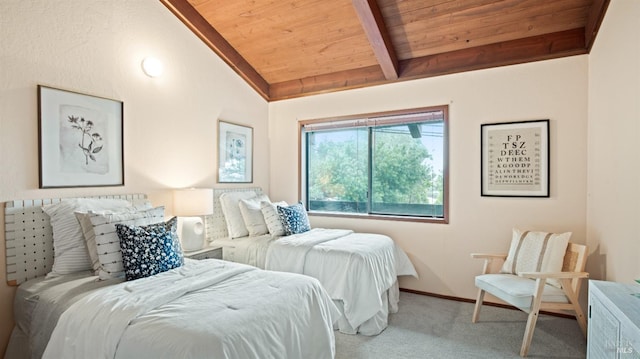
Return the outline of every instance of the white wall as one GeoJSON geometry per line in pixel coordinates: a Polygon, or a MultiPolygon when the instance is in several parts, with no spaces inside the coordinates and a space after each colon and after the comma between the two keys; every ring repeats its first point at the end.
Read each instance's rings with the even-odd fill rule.
{"type": "Polygon", "coordinates": [[[588,173],[588,212],[587,222],[588,244],[592,252],[587,268],[594,278],[625,282],[640,278],[640,235],[637,228],[640,221],[640,150],[638,146],[640,138],[640,35],[637,22],[640,17],[640,2],[633,0],[612,0],[589,58],[589,127],[588,146],[589,150],[588,173]]]}
{"type": "MultiPolygon", "coordinates": [[[[467,298],[475,296],[473,277],[482,267],[467,255],[477,251],[506,251],[512,227],[574,232],[573,240],[591,246],[588,268],[594,277],[625,281],[640,277],[640,242],[632,226],[640,221],[640,161],[635,144],[640,134],[640,42],[633,20],[640,17],[639,1],[612,0],[591,55],[479,71],[267,104],[156,0],[68,1],[2,0],[0,6],[0,200],[111,193],[147,192],[155,203],[171,206],[169,187],[215,185],[216,119],[253,125],[255,137],[254,183],[268,191],[273,199],[297,200],[297,120],[445,104],[450,104],[450,211],[451,223],[447,225],[311,217],[313,226],[345,227],[389,234],[408,252],[420,274],[420,280],[402,280],[402,287],[467,298]],[[117,99],[124,101],[126,182],[124,187],[38,190],[37,83],[117,99]],[[551,122],[551,199],[486,198],[480,196],[480,123],[550,118],[551,122]],[[165,77],[150,80],[139,71],[140,60],[151,53],[165,63],[165,77]]],[[[8,287],[0,282],[0,353],[4,349],[12,324],[11,317],[14,288],[8,287]]],[[[4,222],[0,220],[0,267],[4,268],[4,222]]]]}
{"type": "MultiPolygon", "coordinates": [[[[267,103],[255,92],[157,0],[89,0],[42,1],[34,0],[2,0],[0,4],[0,135],[0,202],[15,199],[57,197],[96,194],[147,192],[155,205],[167,205],[167,215],[171,212],[172,203],[169,188],[193,186],[213,187],[216,180],[217,119],[253,125],[255,135],[254,183],[268,190],[268,180],[267,103]],[[124,101],[125,187],[38,190],[38,125],[36,85],[41,84],[124,101]],[[152,54],[164,62],[165,72],[161,78],[151,79],[140,71],[141,58],[152,54]]],[[[4,275],[0,285],[0,353],[3,353],[12,325],[12,305],[14,288],[7,286],[4,275]]],[[[0,272],[5,272],[4,221],[0,221],[0,272]]]]}
{"type": "Polygon", "coordinates": [[[586,238],[587,90],[588,56],[578,56],[568,58],[472,72],[270,103],[269,108],[269,138],[271,146],[271,199],[276,200],[296,201],[298,197],[298,159],[297,120],[446,104],[450,106],[450,135],[449,139],[450,161],[450,221],[448,225],[436,224],[312,217],[312,227],[342,227],[388,234],[407,251],[421,278],[401,280],[401,287],[445,295],[468,298],[475,298],[474,276],[481,272],[482,262],[470,259],[471,252],[507,252],[513,227],[540,230],[573,232],[572,241],[585,244],[586,238]],[[535,198],[500,198],[480,196],[480,125],[486,123],[541,119],[551,119],[551,197],[547,199],[535,198]]]}

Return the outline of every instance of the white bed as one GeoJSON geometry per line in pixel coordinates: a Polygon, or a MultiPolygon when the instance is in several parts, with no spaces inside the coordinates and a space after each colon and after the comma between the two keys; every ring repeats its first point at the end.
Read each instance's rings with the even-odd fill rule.
{"type": "Polygon", "coordinates": [[[8,262],[9,281],[19,285],[14,304],[15,325],[5,356],[9,358],[41,358],[74,358],[100,357],[111,358],[180,357],[203,358],[258,358],[269,357],[332,358],[335,354],[333,323],[339,316],[339,311],[318,281],[303,275],[265,271],[251,266],[214,259],[198,261],[185,259],[182,266],[143,278],[127,281],[122,278],[99,280],[92,270],[44,277],[51,268],[50,260],[43,257],[50,253],[51,230],[45,215],[39,209],[41,202],[14,202],[5,207],[8,262]],[[25,271],[27,277],[19,277],[23,274],[17,264],[26,256],[31,256],[29,238],[37,238],[44,246],[42,262],[48,262],[25,271]],[[38,228],[18,228],[25,222],[38,222],[38,228]]]}
{"type": "MultiPolygon", "coordinates": [[[[404,251],[387,236],[378,234],[358,233],[348,230],[315,228],[305,232],[286,236],[269,234],[228,239],[230,231],[228,227],[226,232],[218,230],[214,236],[213,245],[223,246],[223,259],[246,264],[269,270],[304,274],[318,279],[322,284],[343,314],[334,327],[344,333],[351,334],[376,335],[387,327],[389,313],[397,312],[399,296],[397,277],[402,275],[417,276],[415,269],[404,251]]],[[[221,210],[214,212],[214,219],[216,228],[228,223],[221,210]]],[[[214,208],[221,206],[219,196],[238,190],[226,189],[216,191],[214,208]]],[[[260,196],[261,192],[259,188],[239,189],[243,192],[253,192],[260,196]]]]}

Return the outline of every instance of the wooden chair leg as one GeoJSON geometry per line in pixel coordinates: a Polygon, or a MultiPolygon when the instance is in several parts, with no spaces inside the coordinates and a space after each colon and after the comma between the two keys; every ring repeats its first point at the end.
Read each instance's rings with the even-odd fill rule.
{"type": "Polygon", "coordinates": [[[542,295],[546,281],[542,279],[538,278],[536,281],[536,289],[533,296],[531,308],[529,314],[521,348],[520,355],[523,357],[527,356],[528,352],[530,346],[537,321],[541,304],[542,299],[542,295]]]}
{"type": "Polygon", "coordinates": [[[531,343],[534,331],[538,316],[538,311],[536,310],[535,312],[533,311],[529,314],[525,332],[521,348],[520,354],[522,357],[526,357],[531,343]]]}
{"type": "Polygon", "coordinates": [[[485,296],[485,291],[479,288],[478,292],[475,306],[472,318],[472,323],[476,323],[478,321],[481,307],[483,302],[484,294],[485,296]]]}
{"type": "Polygon", "coordinates": [[[587,323],[583,312],[578,302],[574,302],[573,304],[572,302],[574,309],[576,318],[578,323],[585,338],[587,337],[587,323]]]}
{"type": "Polygon", "coordinates": [[[563,289],[572,306],[575,313],[575,316],[583,334],[586,339],[587,335],[587,323],[583,312],[581,307],[579,303],[578,294],[574,292],[571,286],[571,282],[567,279],[561,280],[563,289]]]}

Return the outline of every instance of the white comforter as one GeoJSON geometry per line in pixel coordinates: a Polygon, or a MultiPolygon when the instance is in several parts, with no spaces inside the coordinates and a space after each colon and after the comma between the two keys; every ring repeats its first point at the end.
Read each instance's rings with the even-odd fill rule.
{"type": "Polygon", "coordinates": [[[98,290],[81,299],[64,312],[53,332],[43,358],[267,358],[332,358],[335,353],[333,323],[339,316],[338,311],[325,291],[315,279],[288,273],[267,272],[242,264],[213,260],[193,261],[187,260],[184,266],[155,276],[121,284],[98,290]]]}
{"type": "Polygon", "coordinates": [[[268,248],[265,261],[265,269],[304,274],[319,279],[333,300],[342,300],[344,317],[352,328],[357,328],[382,310],[386,310],[382,296],[396,281],[399,275],[417,275],[413,266],[406,255],[388,236],[368,233],[355,233],[349,230],[327,229],[316,228],[304,233],[280,238],[271,242],[268,248]]]}

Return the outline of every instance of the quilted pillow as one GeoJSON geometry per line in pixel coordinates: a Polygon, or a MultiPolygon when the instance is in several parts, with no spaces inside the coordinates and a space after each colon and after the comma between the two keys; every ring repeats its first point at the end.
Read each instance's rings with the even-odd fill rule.
{"type": "MultiPolygon", "coordinates": [[[[562,269],[564,257],[569,240],[572,233],[568,232],[560,234],[542,232],[522,231],[514,228],[512,240],[507,258],[501,270],[502,273],[518,274],[524,272],[560,272],[562,269]]],[[[559,288],[561,286],[559,281],[554,279],[548,279],[546,282],[559,288]]]]}
{"type": "Polygon", "coordinates": [[[127,281],[146,277],[179,267],[183,264],[184,260],[177,233],[177,217],[174,217],[165,223],[161,223],[144,226],[137,226],[121,224],[119,223],[115,224],[116,231],[120,241],[125,277],[127,281]]]}
{"type": "Polygon", "coordinates": [[[289,206],[277,206],[277,210],[285,230],[285,234],[288,235],[296,234],[306,232],[310,230],[310,225],[307,214],[307,213],[301,201],[297,204],[289,206]]]}
{"type": "Polygon", "coordinates": [[[120,210],[131,207],[132,203],[123,199],[74,198],[62,200],[58,203],[46,205],[42,207],[43,211],[50,217],[50,222],[53,232],[54,262],[50,275],[55,275],[68,274],[76,272],[90,270],[92,265],[85,240],[80,225],[75,217],[74,212],[80,211],[85,212],[89,210],[102,211],[115,210],[120,210]]]}
{"type": "Polygon", "coordinates": [[[254,236],[263,235],[269,233],[265,220],[260,208],[260,203],[263,201],[270,202],[269,197],[265,195],[261,195],[248,199],[241,199],[239,203],[240,211],[246,227],[248,231],[248,236],[254,236]]]}
{"type": "Polygon", "coordinates": [[[262,214],[264,218],[268,231],[272,235],[277,236],[281,236],[285,235],[285,229],[281,221],[280,216],[277,210],[277,206],[282,206],[286,207],[288,204],[284,201],[272,203],[271,202],[263,201],[260,205],[262,214]]]}
{"type": "Polygon", "coordinates": [[[97,254],[97,261],[93,263],[93,268],[96,274],[102,279],[119,278],[124,277],[124,270],[120,245],[120,241],[116,232],[115,224],[123,224],[140,226],[160,223],[164,221],[164,207],[157,207],[155,208],[132,212],[110,213],[96,213],[90,212],[86,214],[79,214],[79,219],[84,232],[88,248],[94,247],[97,254]]]}
{"type": "Polygon", "coordinates": [[[242,191],[240,192],[229,192],[221,194],[219,197],[222,211],[224,215],[227,226],[228,233],[230,239],[248,236],[249,234],[247,227],[246,227],[240,211],[239,202],[242,199],[248,199],[256,196],[255,191],[242,191]]]}

